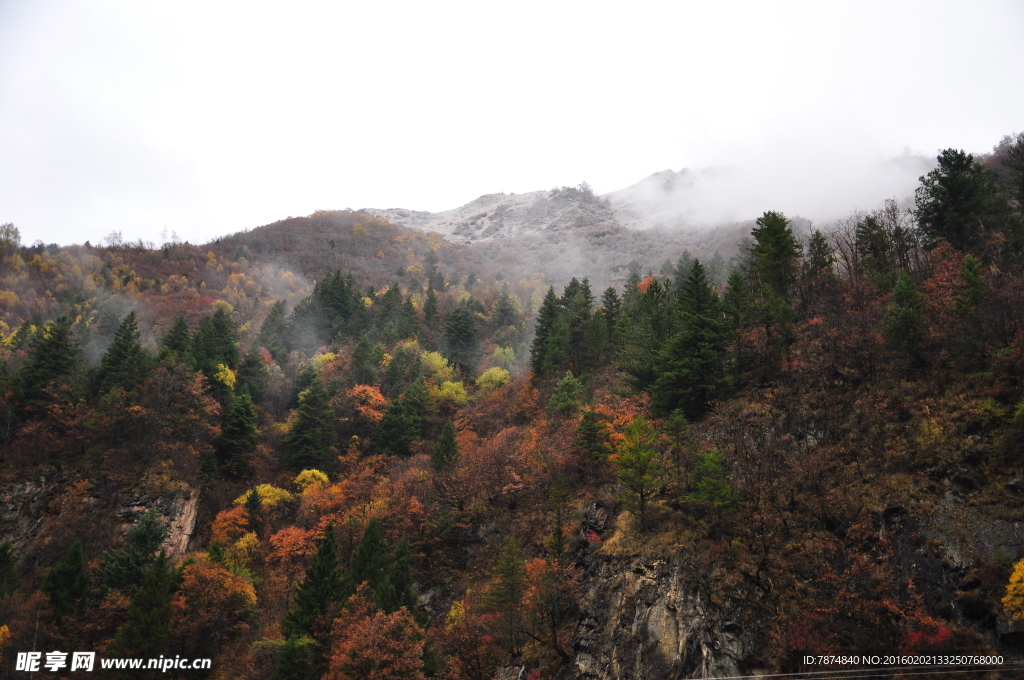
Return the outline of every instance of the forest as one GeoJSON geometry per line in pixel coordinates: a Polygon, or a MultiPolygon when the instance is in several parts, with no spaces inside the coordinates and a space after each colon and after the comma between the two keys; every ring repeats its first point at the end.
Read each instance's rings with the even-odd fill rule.
{"type": "MultiPolygon", "coordinates": [[[[356,212],[327,212],[193,246],[175,239],[155,248],[111,238],[105,246],[24,244],[15,225],[0,226],[0,663],[11,678],[18,651],[96,651],[101,658],[212,658],[210,669],[123,672],[124,677],[251,678],[270,680],[491,680],[509,666],[528,679],[642,677],[613,652],[600,615],[602,594],[611,573],[626,580],[639,565],[664,564],[700,604],[703,639],[742,638],[742,654],[713,668],[797,674],[805,654],[1021,653],[1024,646],[1024,539],[1013,529],[1024,517],[1024,134],[1005,138],[989,156],[944,149],[908,205],[894,200],[816,229],[771,209],[747,227],[734,255],[679,250],[668,261],[633,252],[624,281],[586,269],[564,276],[495,264],[479,251],[356,212]],[[169,508],[195,507],[194,526],[182,538],[169,508]]],[[[694,634],[670,657],[652,645],[641,663],[677,677],[703,677],[711,654],[694,634]]]]}

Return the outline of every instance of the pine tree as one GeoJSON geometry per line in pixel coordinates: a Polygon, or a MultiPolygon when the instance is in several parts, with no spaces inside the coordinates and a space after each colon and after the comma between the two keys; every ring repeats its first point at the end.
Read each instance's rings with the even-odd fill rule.
{"type": "Polygon", "coordinates": [[[307,637],[288,637],[281,645],[278,651],[276,667],[270,680],[316,680],[319,676],[313,661],[312,646],[315,642],[307,637]]]}
{"type": "Polygon", "coordinates": [[[258,537],[262,532],[262,514],[263,502],[261,497],[257,488],[253,487],[246,496],[244,506],[248,520],[248,527],[250,531],[256,533],[258,537]]]}
{"type": "Polygon", "coordinates": [[[104,355],[93,379],[92,392],[96,394],[104,393],[115,387],[120,387],[129,392],[145,379],[151,364],[149,355],[139,342],[140,335],[136,314],[133,310],[123,320],[115,333],[112,343],[104,355]]]}
{"type": "Polygon", "coordinates": [[[87,597],[90,585],[81,542],[79,541],[72,545],[54,567],[48,571],[39,590],[50,596],[51,608],[58,622],[74,612],[81,601],[87,597]]]}
{"type": "Polygon", "coordinates": [[[1000,196],[997,175],[977,162],[973,155],[954,149],[944,149],[937,158],[937,167],[921,178],[921,183],[915,193],[916,208],[914,212],[927,247],[933,247],[939,238],[947,240],[955,249],[965,251],[982,245],[987,234],[1005,227],[1008,208],[1005,198],[1000,196]]]}
{"type": "Polygon", "coordinates": [[[249,393],[252,403],[263,403],[269,388],[270,375],[261,355],[255,352],[248,352],[240,363],[236,375],[235,393],[240,394],[244,392],[249,393]]]}
{"type": "Polygon", "coordinates": [[[250,454],[255,450],[257,441],[256,430],[257,418],[248,390],[244,390],[236,398],[225,415],[221,430],[221,434],[216,443],[216,453],[219,463],[231,474],[239,478],[251,472],[250,454]]]}
{"type": "Polygon", "coordinates": [[[48,392],[57,382],[70,380],[79,366],[79,351],[72,331],[71,320],[67,317],[61,317],[33,335],[29,341],[29,363],[16,374],[15,383],[17,396],[21,407],[20,412],[25,415],[33,415],[46,403],[50,401],[52,394],[48,392]]]}
{"type": "Polygon", "coordinates": [[[425,625],[428,619],[418,606],[418,599],[414,592],[411,568],[412,560],[412,553],[408,541],[403,538],[396,548],[391,565],[376,594],[376,602],[379,609],[389,614],[405,606],[421,625],[425,625]]]}
{"type": "Polygon", "coordinates": [[[645,292],[638,289],[634,300],[625,304],[616,331],[619,337],[619,363],[628,385],[638,391],[649,391],[659,375],[658,356],[666,342],[672,337],[675,316],[672,312],[672,294],[659,282],[655,279],[648,284],[645,292]]]}
{"type": "Polygon", "coordinates": [[[588,410],[583,412],[580,423],[575,431],[576,437],[574,444],[578,448],[590,454],[595,460],[602,461],[607,459],[611,451],[608,424],[594,411],[588,410]]]}
{"type": "Polygon", "coordinates": [[[547,545],[549,552],[553,561],[559,564],[564,564],[566,548],[563,513],[568,494],[564,478],[560,473],[556,478],[549,497],[553,510],[553,523],[552,532],[547,545]]]}
{"type": "Polygon", "coordinates": [[[333,416],[330,405],[330,395],[322,380],[317,375],[305,390],[300,394],[296,420],[292,425],[284,442],[285,451],[284,462],[289,469],[299,472],[304,469],[327,469],[331,467],[334,441],[333,416]]]}
{"type": "Polygon", "coordinates": [[[535,327],[535,336],[531,346],[530,356],[531,370],[538,379],[544,377],[545,370],[553,362],[548,359],[550,337],[555,321],[563,314],[553,287],[549,287],[537,316],[535,327]]]}
{"type": "Polygon", "coordinates": [[[263,347],[269,351],[274,360],[280,363],[287,358],[288,352],[286,341],[288,333],[286,311],[286,302],[282,299],[273,305],[261,325],[260,330],[252,345],[256,348],[263,347]]]}
{"type": "Polygon", "coordinates": [[[888,342],[896,349],[907,352],[917,359],[921,359],[922,344],[926,336],[927,324],[924,314],[924,298],[918,291],[914,282],[906,272],[900,272],[892,294],[892,306],[885,314],[882,325],[883,334],[888,342]]]}
{"type": "Polygon", "coordinates": [[[226,556],[219,540],[214,540],[210,545],[207,555],[208,561],[218,564],[226,564],[226,556]]]}
{"type": "Polygon", "coordinates": [[[384,537],[383,526],[375,517],[367,525],[360,543],[353,554],[350,566],[350,588],[353,593],[364,582],[376,591],[383,581],[387,571],[389,557],[384,537]]]}
{"type": "Polygon", "coordinates": [[[502,287],[492,307],[491,316],[492,323],[495,328],[514,327],[518,324],[516,305],[513,302],[507,283],[503,283],[502,287]]]}
{"type": "Polygon", "coordinates": [[[286,638],[316,637],[321,628],[317,623],[329,610],[332,604],[343,601],[347,595],[341,568],[334,523],[330,522],[326,527],[315,556],[307,567],[304,578],[297,586],[293,607],[285,616],[282,623],[282,632],[286,638]]]}
{"type": "Polygon", "coordinates": [[[566,412],[574,409],[579,406],[583,391],[583,387],[582,383],[578,378],[574,377],[571,371],[566,371],[565,375],[556,385],[549,403],[549,407],[553,410],[566,412]]]}
{"type": "Polygon", "coordinates": [[[400,456],[408,456],[413,441],[421,437],[422,431],[422,423],[417,415],[412,412],[400,398],[392,401],[373,434],[373,447],[376,451],[386,454],[400,456]]]}
{"type": "Polygon", "coordinates": [[[448,419],[443,428],[439,439],[431,454],[431,465],[435,472],[440,473],[447,473],[454,469],[458,462],[459,458],[459,452],[455,437],[455,428],[452,420],[448,419]]]}
{"type": "Polygon", "coordinates": [[[805,277],[812,281],[823,278],[834,277],[833,269],[836,257],[835,253],[824,234],[819,230],[814,230],[810,238],[807,257],[805,264],[805,277]]]}
{"type": "Polygon", "coordinates": [[[751,234],[754,239],[752,250],[754,272],[762,285],[769,285],[782,299],[787,299],[791,288],[796,278],[798,262],[802,249],[791,228],[789,220],[780,212],[769,211],[756,220],[756,225],[751,234]]]}
{"type": "Polygon", "coordinates": [[[609,345],[614,346],[616,343],[615,331],[621,307],[621,301],[614,287],[609,287],[604,292],[602,296],[601,303],[603,311],[603,315],[606,325],[606,337],[609,345]]]}
{"type": "Polygon", "coordinates": [[[684,249],[680,255],[675,266],[675,270],[673,282],[673,292],[677,298],[681,296],[687,280],[690,274],[694,259],[688,249],[684,249]]]}
{"type": "Polygon", "coordinates": [[[436,321],[439,313],[439,305],[437,296],[433,288],[430,288],[427,293],[423,308],[424,316],[424,321],[428,328],[434,329],[436,325],[436,321]]]}
{"type": "Polygon", "coordinates": [[[19,586],[20,582],[17,572],[16,560],[12,545],[10,540],[5,540],[0,545],[0,599],[15,592],[19,586]]]}
{"type": "Polygon", "coordinates": [[[155,658],[166,651],[170,637],[173,616],[172,597],[172,574],[168,557],[162,550],[145,573],[142,584],[132,599],[128,614],[128,621],[118,632],[111,646],[111,651],[118,656],[126,656],[138,658],[155,658]]]}
{"type": "Polygon", "coordinates": [[[679,330],[658,355],[659,374],[651,390],[652,401],[658,413],[666,414],[681,407],[691,419],[699,416],[706,408],[709,402],[718,396],[727,384],[725,361],[731,334],[717,295],[707,283],[702,265],[695,261],[682,296],[678,303],[679,330]]]}
{"type": "Polygon", "coordinates": [[[233,370],[237,367],[240,357],[237,341],[235,326],[228,313],[223,307],[219,307],[214,314],[204,317],[201,321],[192,339],[192,353],[200,369],[210,377],[216,370],[217,364],[222,364],[233,370]]]}
{"type": "Polygon", "coordinates": [[[443,333],[446,357],[465,374],[471,374],[479,359],[479,341],[476,317],[467,304],[462,303],[446,316],[443,333]]]}
{"type": "Polygon", "coordinates": [[[151,507],[126,534],[124,546],[120,549],[107,551],[100,560],[100,571],[97,581],[100,586],[107,589],[123,591],[130,595],[141,585],[146,570],[153,561],[155,554],[167,536],[167,532],[156,509],[151,507]]]}
{"type": "Polygon", "coordinates": [[[176,319],[170,330],[164,335],[161,341],[161,348],[160,357],[173,356],[182,361],[187,360],[191,355],[192,337],[187,323],[183,315],[179,315],[176,319]]]}
{"type": "Polygon", "coordinates": [[[482,604],[485,609],[498,615],[501,619],[507,650],[511,656],[518,657],[522,650],[523,632],[523,599],[525,591],[525,570],[520,555],[519,543],[514,536],[510,536],[505,543],[493,573],[493,579],[488,590],[483,593],[482,604]]]}
{"type": "Polygon", "coordinates": [[[648,506],[654,496],[661,481],[662,468],[656,447],[657,438],[648,421],[637,415],[625,429],[623,442],[619,445],[615,462],[618,469],[617,476],[627,490],[621,497],[627,507],[633,511],[639,522],[641,531],[648,529],[648,506]]]}

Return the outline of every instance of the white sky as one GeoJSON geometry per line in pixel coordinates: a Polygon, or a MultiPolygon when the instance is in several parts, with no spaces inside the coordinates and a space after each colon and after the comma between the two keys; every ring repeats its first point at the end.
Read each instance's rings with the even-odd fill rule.
{"type": "MultiPolygon", "coordinates": [[[[774,185],[807,186],[841,203],[858,169],[910,149],[931,156],[945,146],[986,153],[1005,134],[1024,130],[1024,2],[650,2],[324,2],[150,2],[102,0],[0,0],[0,222],[14,221],[24,241],[98,242],[112,230],[158,242],[165,228],[195,242],[322,208],[399,207],[435,211],[453,208],[487,192],[522,192],[587,181],[600,193],[623,188],[660,169],[730,165],[768,174],[774,185]]],[[[821,211],[821,200],[802,203],[799,191],[791,191],[780,204],[764,207],[795,213],[821,211]]]]}

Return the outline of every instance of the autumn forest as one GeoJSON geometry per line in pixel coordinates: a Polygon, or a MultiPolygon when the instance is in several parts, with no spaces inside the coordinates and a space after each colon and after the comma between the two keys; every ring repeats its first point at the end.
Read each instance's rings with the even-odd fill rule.
{"type": "Polygon", "coordinates": [[[945,149],[909,201],[894,200],[821,227],[768,208],[729,250],[644,245],[625,229],[605,236],[624,257],[622,271],[547,272],[529,245],[460,245],[356,211],[323,211],[195,245],[173,238],[158,246],[111,237],[101,245],[23,244],[16,225],[0,225],[0,673],[13,678],[18,651],[96,651],[101,658],[210,657],[209,670],[122,671],[124,677],[243,678],[270,680],[449,680],[700,677],[800,672],[803,654],[918,653],[958,650],[1011,656],[1024,650],[1024,459],[1024,139],[1010,135],[987,156],[945,149]]]}

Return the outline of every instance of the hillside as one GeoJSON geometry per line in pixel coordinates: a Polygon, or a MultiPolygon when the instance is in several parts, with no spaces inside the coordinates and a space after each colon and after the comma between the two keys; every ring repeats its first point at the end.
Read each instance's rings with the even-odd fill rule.
{"type": "MultiPolygon", "coordinates": [[[[23,246],[7,227],[0,249],[0,656],[12,675],[17,651],[94,650],[100,659],[209,658],[210,668],[171,667],[160,677],[337,680],[641,679],[806,674],[805,655],[966,653],[1012,657],[1024,650],[1024,540],[1021,496],[1024,488],[1024,227],[1024,169],[1007,153],[1004,174],[989,174],[973,157],[948,149],[925,179],[914,213],[892,201],[805,237],[796,221],[772,210],[734,232],[748,240],[729,267],[723,232],[681,248],[694,235],[599,224],[458,243],[363,212],[325,212],[268,225],[199,246],[169,242],[163,249],[23,246]],[[969,189],[957,197],[940,189],[949,183],[969,189]]],[[[607,205],[573,189],[562,207],[607,205]]],[[[1011,665],[987,664],[987,677],[1015,677],[1011,665]]],[[[921,669],[879,670],[890,678],[921,669]]]]}

